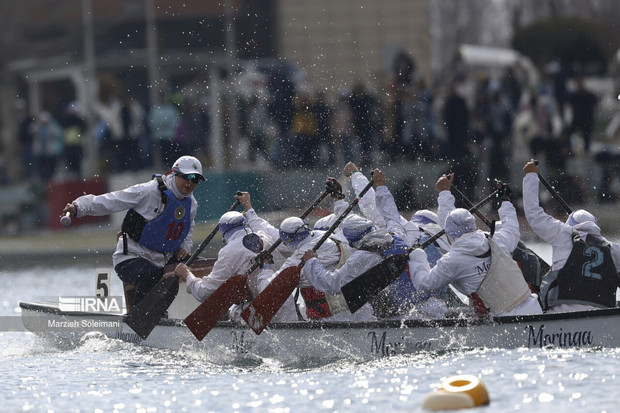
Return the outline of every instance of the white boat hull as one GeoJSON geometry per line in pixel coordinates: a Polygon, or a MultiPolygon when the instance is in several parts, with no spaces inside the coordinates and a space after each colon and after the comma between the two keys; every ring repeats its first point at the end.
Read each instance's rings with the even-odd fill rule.
{"type": "Polygon", "coordinates": [[[572,313],[514,317],[501,317],[489,320],[448,319],[424,321],[391,321],[355,323],[300,322],[272,324],[260,335],[256,335],[244,324],[233,322],[220,322],[202,341],[198,341],[187,327],[178,319],[163,320],[144,341],[123,322],[123,314],[62,312],[53,304],[20,303],[24,326],[35,334],[55,340],[58,344],[77,343],[86,334],[96,331],[112,338],[163,349],[200,351],[217,358],[247,356],[285,358],[364,358],[381,357],[430,351],[440,351],[477,348],[597,348],[620,347],[620,308],[572,313]]]}

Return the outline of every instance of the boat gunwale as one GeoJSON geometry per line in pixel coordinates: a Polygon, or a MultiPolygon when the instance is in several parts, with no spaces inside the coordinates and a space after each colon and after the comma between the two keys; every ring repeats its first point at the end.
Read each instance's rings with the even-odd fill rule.
{"type": "MultiPolygon", "coordinates": [[[[475,318],[465,318],[461,317],[453,318],[418,320],[391,320],[369,321],[319,321],[313,320],[302,322],[297,321],[291,322],[272,323],[266,328],[271,330],[292,329],[337,329],[418,328],[445,327],[464,327],[485,325],[489,326],[496,325],[507,325],[523,323],[531,323],[562,320],[571,320],[607,317],[620,315],[620,307],[565,313],[551,313],[547,314],[475,318]]],[[[19,302],[20,309],[62,316],[67,316],[124,318],[123,314],[102,313],[94,312],[73,312],[63,311],[56,307],[47,304],[19,302]]],[[[216,328],[230,329],[249,328],[245,323],[231,321],[221,321],[216,324],[216,328]]],[[[162,319],[158,325],[166,327],[175,327],[186,326],[181,319],[162,319]]]]}

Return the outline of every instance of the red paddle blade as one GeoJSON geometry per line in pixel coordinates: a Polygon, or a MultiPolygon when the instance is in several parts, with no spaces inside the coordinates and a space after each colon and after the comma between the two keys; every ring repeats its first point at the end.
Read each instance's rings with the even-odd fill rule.
{"type": "Polygon", "coordinates": [[[189,315],[185,318],[184,322],[198,340],[202,340],[206,335],[215,325],[232,305],[248,297],[249,293],[245,274],[240,274],[232,277],[225,282],[210,296],[189,315]]]}
{"type": "Polygon", "coordinates": [[[251,303],[249,307],[242,311],[241,316],[256,334],[260,334],[282,306],[298,285],[300,280],[300,276],[301,266],[285,268],[251,303]]]}

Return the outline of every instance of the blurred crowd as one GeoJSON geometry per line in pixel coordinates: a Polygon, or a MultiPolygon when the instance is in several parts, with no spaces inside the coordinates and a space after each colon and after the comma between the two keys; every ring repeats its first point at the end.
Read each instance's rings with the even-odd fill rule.
{"type": "MultiPolygon", "coordinates": [[[[483,179],[492,178],[519,185],[522,165],[532,157],[544,161],[550,176],[567,189],[567,197],[581,197],[578,179],[566,173],[568,160],[576,156],[587,156],[601,164],[605,173],[598,192],[599,202],[616,201],[610,186],[615,172],[608,154],[591,154],[598,97],[586,88],[581,77],[568,78],[559,70],[549,70],[537,85],[526,84],[510,67],[500,76],[492,77],[478,71],[475,75],[460,73],[450,79],[439,79],[431,86],[417,73],[415,60],[403,51],[395,57],[388,84],[377,94],[361,81],[336,91],[326,90],[317,85],[299,85],[288,72],[274,68],[262,83],[234,96],[240,140],[246,148],[249,165],[255,168],[322,168],[341,165],[350,159],[366,169],[377,163],[412,161],[447,161],[461,179],[467,192],[483,179]]],[[[167,166],[180,155],[194,155],[209,165],[214,106],[212,96],[187,96],[181,92],[163,97],[159,103],[149,108],[131,95],[114,96],[94,103],[93,135],[98,146],[98,172],[103,175],[167,166]]],[[[59,113],[42,112],[22,120],[19,134],[25,177],[45,182],[50,179],[77,179],[82,177],[83,141],[87,131],[87,124],[76,104],[70,103],[59,113]]],[[[230,108],[217,107],[225,119],[230,119],[230,108]]]]}

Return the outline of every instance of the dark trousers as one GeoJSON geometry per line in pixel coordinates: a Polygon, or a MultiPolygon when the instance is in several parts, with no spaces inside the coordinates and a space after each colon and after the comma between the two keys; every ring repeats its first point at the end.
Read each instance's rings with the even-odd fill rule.
{"type": "Polygon", "coordinates": [[[163,276],[163,268],[157,266],[145,259],[141,258],[136,258],[121,262],[115,266],[115,270],[118,276],[124,283],[136,286],[134,293],[134,305],[138,303],[161,279],[163,276]]]}

